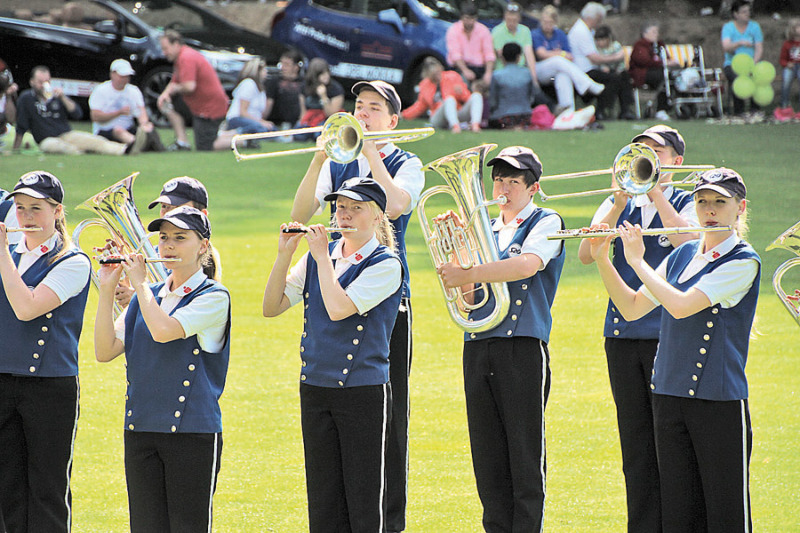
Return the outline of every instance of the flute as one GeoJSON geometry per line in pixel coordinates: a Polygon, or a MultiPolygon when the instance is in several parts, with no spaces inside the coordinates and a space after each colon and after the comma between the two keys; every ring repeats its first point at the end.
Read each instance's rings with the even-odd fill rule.
{"type": "MultiPolygon", "coordinates": [[[[120,257],[116,257],[102,258],[102,257],[97,259],[99,264],[103,265],[106,264],[119,264],[125,262],[125,258],[120,257]]],[[[180,262],[183,261],[179,258],[145,258],[145,263],[165,263],[180,262]]]]}
{"type": "MultiPolygon", "coordinates": [[[[597,230],[591,230],[590,229],[574,229],[560,230],[554,234],[546,236],[548,240],[569,240],[613,236],[617,236],[619,233],[618,229],[612,228],[597,230]]],[[[713,227],[680,227],[643,229],[641,235],[660,235],[681,234],[730,231],[734,228],[731,226],[717,226],[713,227]]]]}
{"type": "Polygon", "coordinates": [[[8,233],[17,232],[38,232],[43,231],[43,228],[39,227],[34,227],[26,228],[18,227],[16,228],[6,228],[6,232],[8,233]]]}
{"type": "MultiPolygon", "coordinates": [[[[282,229],[283,233],[309,233],[309,228],[305,226],[299,227],[289,227],[282,229]]],[[[357,231],[357,228],[345,228],[325,227],[324,231],[328,233],[332,233],[339,232],[343,233],[348,232],[353,232],[357,231]]]]}

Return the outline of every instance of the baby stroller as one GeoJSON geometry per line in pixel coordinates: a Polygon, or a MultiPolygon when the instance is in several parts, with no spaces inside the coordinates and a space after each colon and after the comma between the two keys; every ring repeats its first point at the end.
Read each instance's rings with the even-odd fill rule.
{"type": "Polygon", "coordinates": [[[720,68],[706,68],[703,53],[701,46],[685,45],[669,45],[660,49],[662,60],[664,64],[665,88],[668,104],[674,111],[676,117],[680,119],[697,118],[701,116],[712,117],[721,117],[723,113],[722,94],[723,89],[722,72],[720,68]],[[676,57],[684,67],[677,69],[670,69],[666,67],[668,57],[676,57]]]}

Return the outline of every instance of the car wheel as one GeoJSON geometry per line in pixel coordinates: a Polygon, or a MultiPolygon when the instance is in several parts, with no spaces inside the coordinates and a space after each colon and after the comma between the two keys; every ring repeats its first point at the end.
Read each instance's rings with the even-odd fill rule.
{"type": "Polygon", "coordinates": [[[146,74],[141,83],[140,88],[143,94],[146,109],[150,119],[157,127],[168,127],[169,124],[165,116],[158,110],[157,103],[157,99],[169,83],[172,77],[172,68],[166,65],[162,65],[153,69],[146,74]]]}
{"type": "Polygon", "coordinates": [[[417,100],[418,85],[422,78],[422,65],[426,58],[422,57],[410,70],[408,75],[401,86],[401,99],[403,102],[404,108],[411,105],[417,100]]]}

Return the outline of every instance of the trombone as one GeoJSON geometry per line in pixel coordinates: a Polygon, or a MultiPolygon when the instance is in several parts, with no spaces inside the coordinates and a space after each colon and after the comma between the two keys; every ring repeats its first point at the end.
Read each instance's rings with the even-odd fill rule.
{"type": "Polygon", "coordinates": [[[538,182],[558,180],[565,180],[602,175],[611,175],[616,187],[555,195],[547,195],[540,187],[539,192],[542,201],[582,197],[601,194],[612,194],[618,191],[622,191],[632,195],[639,195],[648,193],[657,185],[663,171],[672,173],[689,172],[690,174],[680,181],[670,183],[674,186],[694,186],[697,180],[698,172],[714,168],[714,165],[693,165],[661,166],[658,156],[653,149],[642,143],[631,143],[622,148],[615,157],[612,167],[607,169],[544,176],[540,178],[538,182]]]}
{"type": "Polygon", "coordinates": [[[270,152],[241,153],[238,144],[248,141],[256,141],[281,136],[298,135],[319,132],[323,143],[323,149],[329,158],[335,162],[345,164],[355,160],[361,152],[364,140],[399,143],[420,140],[433,134],[435,130],[431,127],[415,129],[380,131],[376,132],[365,132],[360,122],[351,114],[343,112],[332,114],[322,126],[260,133],[234,135],[231,140],[231,147],[237,161],[318,152],[318,146],[270,152]]]}

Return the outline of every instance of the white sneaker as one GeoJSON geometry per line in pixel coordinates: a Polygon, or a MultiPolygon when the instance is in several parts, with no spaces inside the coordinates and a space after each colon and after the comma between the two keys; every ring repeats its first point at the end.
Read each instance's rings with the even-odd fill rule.
{"type": "Polygon", "coordinates": [[[655,113],[655,117],[657,120],[666,121],[670,120],[671,118],[666,111],[662,110],[660,110],[655,113]]]}
{"type": "Polygon", "coordinates": [[[600,95],[604,90],[606,85],[596,82],[593,81],[588,90],[591,94],[596,95],[600,95]]]}

